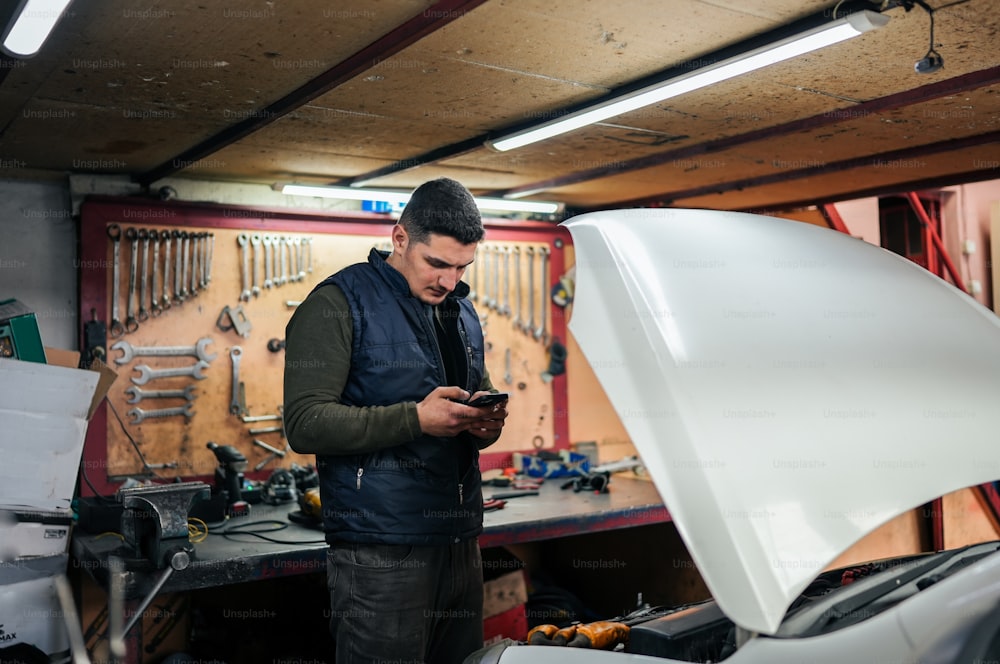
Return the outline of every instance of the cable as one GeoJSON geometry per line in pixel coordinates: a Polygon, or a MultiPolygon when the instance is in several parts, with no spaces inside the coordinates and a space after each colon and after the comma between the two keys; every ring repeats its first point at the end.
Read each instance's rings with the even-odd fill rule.
{"type": "Polygon", "coordinates": [[[192,543],[199,543],[205,540],[209,534],[209,525],[200,518],[188,516],[188,525],[189,541],[192,543]]]}
{"type": "Polygon", "coordinates": [[[246,540],[234,539],[234,536],[247,536],[256,537],[272,543],[283,544],[312,544],[325,543],[326,539],[314,540],[282,540],[269,537],[263,534],[282,531],[290,526],[287,522],[272,519],[242,523],[232,526],[220,531],[214,531],[209,534],[218,535],[240,542],[245,542],[246,540]],[[252,526],[270,526],[269,528],[258,530],[243,530],[252,526]]]}

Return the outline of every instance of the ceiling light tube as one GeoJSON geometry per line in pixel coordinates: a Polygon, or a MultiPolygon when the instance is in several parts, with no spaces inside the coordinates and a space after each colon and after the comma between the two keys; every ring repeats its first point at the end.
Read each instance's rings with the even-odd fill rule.
{"type": "Polygon", "coordinates": [[[14,57],[29,57],[36,54],[50,34],[72,0],[25,0],[12,23],[3,35],[2,48],[5,53],[14,57]]]}
{"type": "MultiPolygon", "coordinates": [[[[333,186],[289,184],[276,184],[273,188],[287,195],[319,197],[350,200],[362,200],[386,202],[393,205],[404,204],[410,199],[410,193],[396,191],[333,186]]],[[[519,201],[496,198],[473,197],[480,210],[553,214],[561,209],[561,204],[552,202],[526,201],[519,201]]]]}
{"type": "Polygon", "coordinates": [[[507,151],[571,131],[649,105],[727,80],[810,52],[857,36],[886,24],[889,17],[867,10],[863,10],[820,26],[748,51],[738,55],[580,110],[562,117],[496,140],[487,141],[487,145],[499,151],[507,151]]]}

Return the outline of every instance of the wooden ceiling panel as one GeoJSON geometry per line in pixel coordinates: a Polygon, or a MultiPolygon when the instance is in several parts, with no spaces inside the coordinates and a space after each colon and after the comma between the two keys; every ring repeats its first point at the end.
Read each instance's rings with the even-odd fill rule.
{"type": "Polygon", "coordinates": [[[205,159],[197,161],[178,174],[184,177],[203,177],[215,180],[235,179],[239,181],[265,184],[269,186],[277,182],[294,182],[328,184],[341,175],[333,169],[341,167],[352,172],[359,172],[386,165],[386,161],[362,156],[344,155],[308,150],[278,152],[240,142],[217,152],[205,159]]]}

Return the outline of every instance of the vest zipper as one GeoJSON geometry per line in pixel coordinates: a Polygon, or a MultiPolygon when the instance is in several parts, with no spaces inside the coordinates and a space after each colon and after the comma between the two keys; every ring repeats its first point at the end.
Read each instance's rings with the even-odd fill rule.
{"type": "Polygon", "coordinates": [[[459,482],[458,486],[459,500],[459,505],[462,505],[464,501],[463,494],[463,484],[459,482]]]}
{"type": "Polygon", "coordinates": [[[357,473],[357,481],[356,486],[357,490],[361,490],[361,481],[364,471],[362,467],[359,467],[357,473]]]}

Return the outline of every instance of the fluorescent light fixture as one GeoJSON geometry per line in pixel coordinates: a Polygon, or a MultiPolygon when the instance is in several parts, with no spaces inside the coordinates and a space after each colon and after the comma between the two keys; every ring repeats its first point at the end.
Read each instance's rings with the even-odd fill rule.
{"type": "MultiPolygon", "coordinates": [[[[393,205],[404,204],[410,199],[410,193],[396,191],[333,186],[285,184],[276,184],[273,188],[287,195],[307,196],[340,199],[378,201],[389,203],[393,205]]],[[[552,214],[558,212],[562,206],[558,203],[530,201],[521,201],[496,198],[474,197],[477,206],[482,210],[552,214]]]]}
{"type": "Polygon", "coordinates": [[[499,151],[507,151],[571,131],[649,105],[727,80],[857,36],[886,24],[889,18],[875,12],[864,10],[817,27],[748,51],[744,53],[620,96],[542,124],[496,140],[487,141],[487,145],[499,151]]]}
{"type": "Polygon", "coordinates": [[[2,44],[4,52],[15,57],[29,57],[36,54],[50,34],[72,0],[26,0],[22,5],[14,20],[4,34],[2,44]]]}

